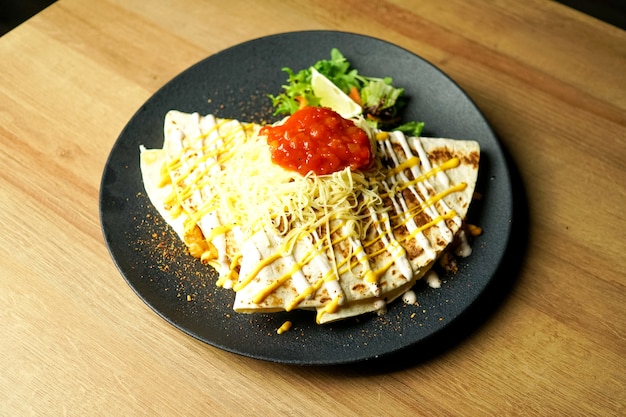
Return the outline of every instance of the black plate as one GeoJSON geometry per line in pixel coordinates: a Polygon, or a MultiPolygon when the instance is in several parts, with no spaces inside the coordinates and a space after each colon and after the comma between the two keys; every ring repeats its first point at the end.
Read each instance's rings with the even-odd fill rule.
{"type": "Polygon", "coordinates": [[[175,77],[148,100],[130,120],[113,147],[103,173],[100,197],[101,225],[112,257],[130,286],[155,312],[186,333],[215,347],[246,356],[275,362],[297,364],[343,364],[377,358],[414,345],[442,331],[472,305],[494,277],[505,252],[511,228],[512,200],[509,172],[500,144],[483,116],[471,100],[452,80],[431,64],[410,52],[384,41],[361,35],[330,31],[305,31],[270,36],[237,45],[207,58],[175,77]],[[482,150],[478,189],[484,198],[474,203],[469,214],[470,222],[483,226],[485,232],[473,242],[473,255],[460,262],[460,271],[452,276],[443,276],[442,288],[432,289],[420,282],[416,287],[419,306],[394,302],[383,317],[372,314],[322,326],[315,324],[313,312],[244,315],[232,312],[233,292],[214,287],[215,273],[185,253],[183,246],[159,216],[147,198],[142,183],[139,166],[139,146],[162,147],[164,115],[171,109],[259,122],[275,120],[267,94],[280,92],[286,78],[282,66],[298,70],[328,57],[332,47],[337,47],[362,74],[372,76],[392,76],[395,85],[404,87],[409,100],[404,119],[426,121],[425,136],[477,139],[482,150]],[[280,336],[275,331],[287,318],[293,322],[293,328],[280,336]]]}

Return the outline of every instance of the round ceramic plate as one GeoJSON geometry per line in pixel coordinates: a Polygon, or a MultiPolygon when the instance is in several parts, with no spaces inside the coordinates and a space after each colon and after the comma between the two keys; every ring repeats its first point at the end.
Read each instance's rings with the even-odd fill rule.
{"type": "Polygon", "coordinates": [[[444,330],[473,304],[496,274],[508,243],[512,213],[511,185],[506,161],[499,143],[486,120],[468,96],[447,76],[430,63],[406,50],[384,41],[361,35],[330,31],[305,31],[268,36],[232,47],[207,58],[181,73],[153,95],[130,120],[113,147],[103,172],[100,195],[101,226],[112,257],[131,288],[159,315],[184,332],[215,347],[253,358],[291,364],[344,364],[385,356],[421,342],[444,330]],[[283,67],[299,70],[329,56],[331,48],[338,48],[362,75],[393,77],[394,85],[404,87],[408,102],[403,119],[425,121],[424,136],[477,140],[481,146],[481,163],[477,190],[483,196],[470,208],[469,221],[483,227],[484,233],[473,241],[473,255],[459,262],[459,271],[453,275],[441,275],[443,285],[436,289],[419,282],[415,287],[419,305],[408,305],[399,300],[389,305],[387,313],[381,316],[372,314],[325,325],[315,324],[315,313],[306,311],[268,314],[239,314],[232,311],[233,292],[216,287],[214,271],[188,255],[183,245],[159,216],[144,192],[139,165],[139,147],[160,148],[163,142],[163,123],[166,112],[172,109],[256,122],[275,121],[267,94],[278,94],[287,77],[283,67]],[[275,332],[286,319],[293,322],[291,330],[280,335],[275,332]]]}

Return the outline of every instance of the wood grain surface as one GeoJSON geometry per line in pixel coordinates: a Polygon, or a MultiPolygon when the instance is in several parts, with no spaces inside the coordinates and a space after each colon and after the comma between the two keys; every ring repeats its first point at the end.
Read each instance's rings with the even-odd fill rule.
{"type": "Polygon", "coordinates": [[[278,1],[106,0],[100,1],[60,0],[0,39],[0,416],[264,415],[317,416],[485,416],[489,415],[616,416],[626,413],[626,272],[626,32],[549,0],[447,1],[278,1]],[[512,244],[519,256],[467,331],[460,331],[431,352],[414,352],[386,361],[336,367],[301,367],[272,364],[224,352],[188,337],[153,313],[126,284],[110,258],[100,230],[98,200],[101,174],[111,147],[130,117],[162,85],[197,61],[238,43],[271,34],[304,29],[332,29],[367,34],[406,47],[441,68],[464,88],[488,118],[511,158],[520,232],[512,244]]]}

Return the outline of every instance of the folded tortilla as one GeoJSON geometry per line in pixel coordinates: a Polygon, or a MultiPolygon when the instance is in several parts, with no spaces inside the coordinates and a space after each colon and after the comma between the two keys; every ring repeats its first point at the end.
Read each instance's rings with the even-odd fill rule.
{"type": "Polygon", "coordinates": [[[141,149],[141,170],[146,191],[152,203],[185,243],[191,254],[216,268],[220,277],[217,284],[235,290],[234,310],[243,313],[286,311],[294,309],[315,309],[317,323],[325,323],[374,311],[383,311],[386,305],[408,290],[425,274],[459,234],[472,199],[478,171],[480,148],[476,141],[410,137],[398,132],[369,131],[376,151],[376,165],[366,172],[344,170],[327,176],[301,175],[272,164],[265,138],[259,134],[260,126],[228,119],[171,111],[165,117],[163,149],[141,149]]]}

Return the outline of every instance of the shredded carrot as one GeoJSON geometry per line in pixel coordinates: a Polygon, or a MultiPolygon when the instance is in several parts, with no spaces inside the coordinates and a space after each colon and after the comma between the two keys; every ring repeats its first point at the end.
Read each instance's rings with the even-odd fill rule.
{"type": "Polygon", "coordinates": [[[360,106],[362,106],[362,104],[360,94],[356,86],[353,86],[350,91],[349,93],[349,97],[360,106]]]}
{"type": "Polygon", "coordinates": [[[308,103],[307,102],[306,98],[303,96],[298,96],[294,99],[297,101],[298,101],[300,108],[301,109],[307,106],[308,103]]]}

